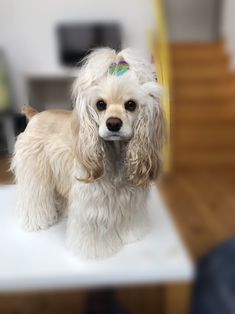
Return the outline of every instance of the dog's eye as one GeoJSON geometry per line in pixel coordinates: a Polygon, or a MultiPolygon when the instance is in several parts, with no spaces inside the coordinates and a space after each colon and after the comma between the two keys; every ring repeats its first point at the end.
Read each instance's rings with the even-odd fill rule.
{"type": "Polygon", "coordinates": [[[137,105],[136,106],[136,102],[132,100],[128,100],[124,105],[125,105],[125,109],[129,111],[134,111],[135,110],[137,105]]]}
{"type": "Polygon", "coordinates": [[[105,110],[107,106],[105,102],[102,100],[98,100],[96,104],[97,109],[100,111],[101,111],[105,110]]]}

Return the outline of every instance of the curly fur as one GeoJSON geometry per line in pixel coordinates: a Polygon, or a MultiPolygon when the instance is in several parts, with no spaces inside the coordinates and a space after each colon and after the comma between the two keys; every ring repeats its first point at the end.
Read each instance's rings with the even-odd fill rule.
{"type": "Polygon", "coordinates": [[[14,156],[12,162],[12,169],[15,173],[18,191],[17,208],[23,226],[29,230],[45,229],[56,222],[60,213],[68,209],[67,244],[78,255],[89,258],[108,256],[118,251],[125,244],[140,238],[147,231],[148,221],[145,203],[151,181],[155,180],[158,176],[161,164],[161,152],[164,139],[164,118],[160,103],[162,91],[160,86],[156,82],[150,64],[144,61],[128,49],[122,51],[118,53],[108,48],[102,48],[94,51],[88,56],[80,70],[73,87],[74,107],[73,111],[51,110],[38,113],[28,107],[24,109],[30,120],[24,133],[20,134],[16,143],[14,156]],[[123,122],[119,137],[115,141],[109,134],[105,123],[108,118],[114,116],[120,118],[123,122]],[[130,70],[121,77],[115,77],[108,74],[109,65],[123,59],[129,64],[130,70]],[[122,105],[129,98],[134,99],[138,105],[135,112],[127,112],[122,105]],[[95,106],[97,99],[101,97],[107,101],[108,107],[105,112],[99,113],[95,106]]]}

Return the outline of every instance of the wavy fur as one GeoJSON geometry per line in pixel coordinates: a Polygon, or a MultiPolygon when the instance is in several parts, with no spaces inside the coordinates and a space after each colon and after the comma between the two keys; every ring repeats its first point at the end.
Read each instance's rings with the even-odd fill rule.
{"type": "Polygon", "coordinates": [[[162,91],[160,86],[155,81],[155,76],[150,65],[128,49],[118,53],[108,48],[94,50],[86,59],[73,86],[74,108],[72,112],[60,110],[53,110],[37,113],[33,110],[26,130],[18,137],[12,162],[12,169],[15,173],[18,192],[17,203],[17,211],[24,227],[28,230],[35,230],[47,228],[58,220],[60,214],[68,209],[67,244],[77,254],[87,258],[102,257],[111,255],[118,251],[124,243],[128,243],[140,238],[146,232],[148,224],[148,218],[145,208],[146,199],[151,181],[155,180],[159,173],[161,162],[161,152],[164,139],[164,118],[160,103],[162,91]],[[109,140],[110,134],[106,127],[106,122],[109,117],[118,117],[123,123],[120,133],[119,140],[109,140]],[[123,76],[117,77],[107,74],[110,64],[124,59],[129,64],[130,70],[123,76]],[[137,109],[133,112],[129,112],[124,109],[124,102],[130,98],[137,102],[137,109]],[[98,112],[95,106],[98,97],[106,100],[108,106],[104,112],[98,112]]]}

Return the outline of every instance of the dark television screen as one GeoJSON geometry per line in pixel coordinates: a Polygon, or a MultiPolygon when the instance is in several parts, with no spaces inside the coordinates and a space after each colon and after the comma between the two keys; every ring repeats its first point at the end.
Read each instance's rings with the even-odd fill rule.
{"type": "Polygon", "coordinates": [[[119,25],[114,23],[94,23],[84,24],[78,23],[80,24],[63,24],[58,27],[59,53],[60,60],[63,65],[72,66],[76,66],[81,59],[84,58],[89,51],[94,48],[101,47],[109,47],[117,50],[121,50],[121,31],[119,25]]]}

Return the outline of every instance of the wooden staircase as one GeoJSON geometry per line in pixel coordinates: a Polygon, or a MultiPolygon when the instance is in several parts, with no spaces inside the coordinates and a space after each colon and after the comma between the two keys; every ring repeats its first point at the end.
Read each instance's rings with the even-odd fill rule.
{"type": "Polygon", "coordinates": [[[171,137],[172,147],[172,156],[173,168],[219,168],[217,169],[235,167],[235,74],[230,70],[229,63],[229,57],[225,50],[223,42],[217,42],[219,43],[171,44],[172,79],[171,112],[172,133],[171,137]]]}

